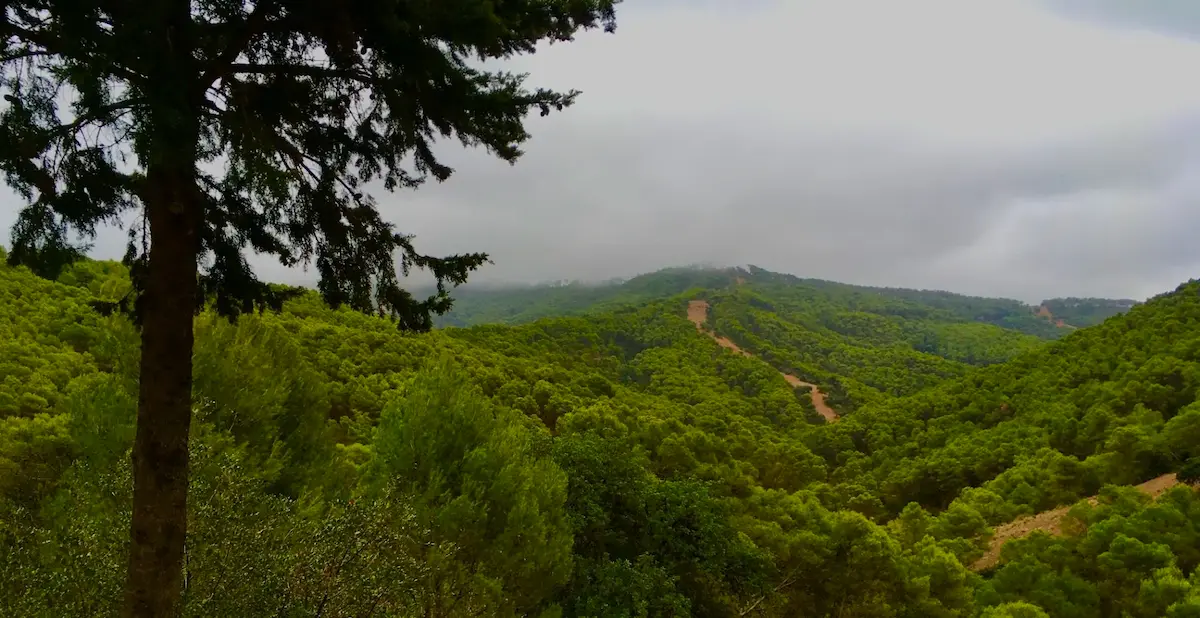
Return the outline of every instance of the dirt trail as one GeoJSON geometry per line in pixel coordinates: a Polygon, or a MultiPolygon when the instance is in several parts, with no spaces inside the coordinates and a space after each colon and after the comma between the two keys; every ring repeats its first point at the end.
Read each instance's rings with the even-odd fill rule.
{"type": "MultiPolygon", "coordinates": [[[[1061,507],[1033,515],[1020,518],[995,528],[995,534],[985,555],[970,566],[972,570],[981,571],[996,565],[999,560],[1001,548],[1007,541],[1024,537],[1036,530],[1041,530],[1053,535],[1062,535],[1061,524],[1072,505],[1061,507]]],[[[1136,486],[1140,490],[1152,497],[1156,497],[1179,483],[1174,473],[1169,473],[1152,479],[1136,486]]],[[[1092,504],[1098,503],[1095,496],[1086,499],[1092,504]]]]}
{"type": "Polygon", "coordinates": [[[1046,319],[1054,323],[1057,328],[1077,329],[1074,325],[1067,324],[1064,320],[1053,315],[1049,308],[1044,305],[1039,305],[1036,310],[1035,315],[1046,319]]]}
{"type": "MultiPolygon", "coordinates": [[[[752,354],[742,349],[735,343],[710,331],[706,331],[703,326],[707,321],[708,302],[701,300],[691,300],[688,307],[688,319],[694,323],[699,331],[706,334],[716,341],[720,346],[733,351],[747,357],[752,357],[752,354]]],[[[786,381],[794,387],[806,386],[810,388],[812,403],[819,414],[828,422],[836,422],[840,416],[826,402],[824,393],[814,384],[803,381],[793,375],[781,372],[786,381]]]]}

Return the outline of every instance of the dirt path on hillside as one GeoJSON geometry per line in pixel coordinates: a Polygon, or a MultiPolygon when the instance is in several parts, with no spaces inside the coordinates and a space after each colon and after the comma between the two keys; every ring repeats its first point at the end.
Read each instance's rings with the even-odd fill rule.
{"type": "MultiPolygon", "coordinates": [[[[752,357],[752,354],[742,349],[729,339],[719,336],[713,332],[705,330],[703,326],[707,321],[708,302],[701,300],[691,300],[688,307],[688,319],[694,323],[699,331],[714,339],[722,347],[728,349],[747,357],[752,357]]],[[[813,404],[818,413],[828,422],[836,422],[840,416],[826,402],[824,393],[814,384],[803,381],[793,375],[781,372],[786,381],[795,388],[803,386],[809,387],[811,391],[810,395],[813,404]]]]}
{"type": "Polygon", "coordinates": [[[1063,319],[1055,317],[1049,309],[1044,305],[1039,305],[1035,313],[1036,316],[1044,318],[1054,323],[1057,328],[1077,329],[1077,327],[1066,323],[1063,319]]]}
{"type": "MultiPolygon", "coordinates": [[[[973,571],[980,571],[992,567],[998,563],[1002,546],[1008,541],[1027,536],[1036,530],[1041,530],[1053,535],[1062,535],[1061,524],[1072,505],[1057,508],[1030,516],[1023,517],[995,528],[995,534],[985,555],[970,566],[973,571]]],[[[1155,498],[1167,490],[1179,484],[1174,473],[1170,473],[1152,479],[1136,486],[1139,490],[1155,498]]],[[[1092,504],[1098,503],[1095,496],[1086,499],[1092,504]]]]}

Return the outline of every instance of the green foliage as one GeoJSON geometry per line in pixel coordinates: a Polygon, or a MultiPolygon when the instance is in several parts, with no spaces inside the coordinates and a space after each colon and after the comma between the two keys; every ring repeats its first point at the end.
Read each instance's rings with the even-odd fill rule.
{"type": "Polygon", "coordinates": [[[438,322],[445,327],[489,323],[520,324],[548,316],[587,315],[600,319],[609,312],[624,313],[663,299],[706,298],[712,307],[709,318],[712,328],[781,370],[822,386],[836,409],[846,412],[882,397],[910,394],[950,377],[964,376],[971,366],[999,363],[1042,346],[1042,339],[997,325],[1003,321],[989,318],[989,301],[1032,317],[1032,308],[1010,301],[964,297],[948,294],[860,287],[815,280],[804,280],[751,267],[747,270],[687,268],[666,269],[617,284],[544,286],[472,290],[465,287],[454,310],[438,322]]]}
{"type": "Polygon", "coordinates": [[[1137,305],[1137,301],[1126,299],[1119,300],[1096,298],[1082,298],[1071,297],[1044,300],[1041,305],[1049,312],[1054,320],[1061,320],[1072,326],[1081,328],[1098,324],[1110,317],[1123,313],[1137,305]]]}
{"type": "MultiPolygon", "coordinates": [[[[870,311],[871,296],[843,305],[749,280],[733,288],[694,290],[638,306],[523,324],[402,334],[387,320],[325,305],[316,292],[298,295],[278,314],[245,316],[234,325],[205,312],[196,325],[190,525],[183,615],[636,617],[841,615],[898,617],[1193,616],[1200,608],[1200,497],[1184,486],[1153,502],[1139,492],[1115,487],[1175,469],[1185,481],[1196,457],[1200,289],[1193,283],[1063,340],[1018,353],[1012,361],[974,368],[906,346],[906,331],[929,323],[870,311]],[[1006,544],[998,566],[976,575],[966,567],[982,555],[992,528],[1019,515],[1072,503],[1099,491],[1098,504],[1076,506],[1058,538],[1040,534],[1006,544]],[[844,386],[862,401],[835,424],[825,424],[779,374],[781,368],[844,386]],[[721,348],[685,318],[686,300],[703,295],[711,302],[710,324],[762,357],[745,357],[721,348]],[[906,372],[885,373],[889,360],[904,359],[906,372]]],[[[36,383],[47,407],[0,418],[0,613],[17,616],[112,615],[120,605],[131,498],[129,458],[136,396],[136,334],[123,317],[102,318],[86,309],[88,301],[120,289],[120,270],[84,262],[65,270],[62,283],[48,283],[21,269],[0,267],[10,303],[0,313],[15,347],[40,349],[46,381],[7,381],[2,392],[23,393],[36,383]],[[83,351],[60,336],[78,315],[83,351]]]]}
{"type": "Polygon", "coordinates": [[[1067,503],[1095,492],[1102,483],[1134,484],[1168,471],[1192,455],[1193,414],[1190,407],[1200,386],[1199,340],[1194,334],[1200,322],[1200,286],[1189,283],[1096,327],[1081,330],[1050,346],[903,398],[873,402],[829,430],[828,445],[854,444],[852,451],[839,450],[840,466],[829,474],[845,486],[861,486],[879,497],[889,512],[897,513],[911,500],[930,508],[943,509],[967,487],[984,487],[999,496],[1006,506],[990,505],[989,523],[1067,503]]]}
{"type": "Polygon", "coordinates": [[[1133,617],[1184,616],[1200,608],[1200,589],[1195,575],[1189,580],[1184,573],[1195,573],[1200,561],[1200,496],[1188,488],[1175,488],[1154,503],[1135,490],[1109,488],[1103,493],[1097,506],[1082,503],[1070,512],[1079,532],[1061,539],[1038,535],[1005,545],[1006,563],[978,590],[978,600],[985,605],[1004,603],[1002,609],[1022,598],[1035,603],[1051,616],[1133,617]]]}
{"type": "Polygon", "coordinates": [[[566,475],[549,457],[549,439],[514,411],[498,410],[451,363],[443,362],[417,374],[402,399],[382,412],[374,442],[380,475],[387,484],[412,497],[419,521],[429,528],[432,542],[454,543],[454,553],[430,559],[436,564],[449,557],[459,568],[445,575],[454,594],[446,599],[478,597],[471,604],[505,615],[523,615],[540,609],[553,590],[566,581],[571,567],[571,536],[563,506],[566,499],[566,475]]]}
{"type": "Polygon", "coordinates": [[[1183,465],[1178,474],[1178,480],[1189,485],[1196,485],[1200,480],[1200,457],[1193,457],[1183,465]]]}
{"type": "Polygon", "coordinates": [[[761,588],[770,568],[770,558],[739,534],[728,519],[728,506],[717,498],[702,484],[692,481],[662,480],[647,472],[638,446],[591,432],[567,434],[555,444],[555,456],[570,478],[568,503],[575,539],[574,552],[580,558],[570,584],[561,592],[569,616],[688,616],[692,608],[719,607],[728,600],[761,588]]]}
{"type": "Polygon", "coordinates": [[[981,613],[980,618],[1049,618],[1049,616],[1037,606],[1026,602],[1019,601],[990,607],[987,608],[981,613]]]}

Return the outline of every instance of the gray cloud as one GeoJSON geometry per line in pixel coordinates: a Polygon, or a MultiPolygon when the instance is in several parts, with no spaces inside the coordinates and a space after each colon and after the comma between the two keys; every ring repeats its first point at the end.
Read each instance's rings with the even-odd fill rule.
{"type": "MultiPolygon", "coordinates": [[[[909,0],[902,9],[885,0],[758,0],[750,7],[712,0],[701,4],[661,0],[628,7],[615,36],[590,35],[513,64],[532,73],[539,86],[580,87],[585,92],[576,108],[529,123],[534,137],[516,167],[449,145],[438,150],[457,173],[446,183],[397,194],[375,191],[385,215],[431,254],[487,250],[496,263],[477,274],[480,281],[538,281],[563,278],[606,279],[687,263],[754,264],[770,269],[855,283],[925,287],[1030,300],[1062,295],[1095,295],[1145,298],[1200,272],[1200,211],[1190,204],[1200,190],[1200,87],[1178,76],[1200,64],[1200,44],[1120,34],[1013,0],[982,0],[967,7],[957,0],[909,0]],[[875,11],[879,26],[862,23],[863,10],[875,11]]],[[[308,276],[259,259],[260,274],[275,280],[307,282],[308,276]]],[[[108,232],[97,242],[98,255],[119,255],[122,235],[108,232]]],[[[0,200],[0,226],[10,226],[13,201],[0,200]]]]}
{"type": "Polygon", "coordinates": [[[657,127],[645,121],[581,128],[561,125],[543,130],[516,169],[492,164],[480,157],[458,156],[458,173],[473,182],[451,182],[387,204],[418,213],[410,223],[424,247],[447,251],[476,247],[491,252],[497,263],[482,279],[534,280],[570,277],[597,279],[689,262],[752,263],[777,270],[853,282],[945,288],[983,294],[1003,294],[1033,300],[1060,294],[1146,295],[1177,283],[1172,267],[1200,263],[1200,252],[1188,235],[1200,228],[1200,219],[1187,204],[1187,179],[1200,177],[1199,131],[1174,123],[1147,134],[1114,134],[1066,144],[1004,152],[883,144],[828,138],[718,132],[695,126],[657,127]]]}
{"type": "Polygon", "coordinates": [[[1189,0],[1041,0],[1049,7],[1071,17],[1089,19],[1109,25],[1124,27],[1142,28],[1187,37],[1200,37],[1200,4],[1189,0]]]}

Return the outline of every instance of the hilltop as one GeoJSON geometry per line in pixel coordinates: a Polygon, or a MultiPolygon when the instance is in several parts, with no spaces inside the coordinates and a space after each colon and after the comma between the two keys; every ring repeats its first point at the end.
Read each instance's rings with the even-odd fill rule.
{"type": "Polygon", "coordinates": [[[1036,307],[1012,299],[973,297],[949,292],[860,286],[797,277],[750,266],[743,268],[686,267],[665,269],[626,280],[594,285],[579,283],[473,289],[468,286],[457,292],[453,310],[435,322],[440,328],[489,324],[524,324],[548,317],[596,315],[639,307],[655,300],[686,295],[714,300],[711,320],[714,331],[752,350],[780,371],[823,389],[834,408],[849,410],[880,397],[911,394],[944,379],[963,375],[972,367],[1002,362],[1070,333],[1075,327],[1043,318],[1036,307]]]}
{"type": "MultiPolygon", "coordinates": [[[[404,335],[385,319],[325,307],[314,293],[301,294],[277,314],[247,315],[232,325],[206,312],[197,318],[192,520],[189,541],[187,615],[359,615],[384,605],[393,616],[438,606],[444,615],[677,616],[1183,616],[1200,609],[1200,586],[1188,579],[1200,562],[1200,498],[1178,485],[1154,499],[1131,486],[1186,469],[1200,454],[1200,283],[1191,282],[1089,328],[1059,329],[1016,301],[820,282],[752,269],[675,269],[583,293],[546,291],[514,321],[404,335]],[[1039,526],[1060,536],[1023,536],[1039,526]],[[1020,518],[1051,511],[1044,524],[1020,518]]],[[[0,606],[6,615],[110,615],[118,604],[129,499],[128,454],[136,395],[137,333],[121,315],[101,316],[90,306],[123,296],[128,276],[118,264],[84,261],[53,282],[0,265],[0,606]]],[[[516,292],[476,307],[520,307],[516,292]]],[[[463,296],[462,315],[485,315],[463,296]]]]}
{"type": "Polygon", "coordinates": [[[1077,328],[1090,326],[1098,324],[1110,317],[1126,312],[1136,306],[1139,302],[1129,299],[1079,298],[1074,297],[1056,298],[1044,300],[1037,308],[1038,315],[1054,322],[1061,327],[1066,326],[1077,328]]]}
{"type": "Polygon", "coordinates": [[[897,315],[919,311],[943,321],[978,322],[1014,330],[1045,339],[1056,339],[1070,332],[1071,327],[1089,326],[1127,310],[1138,303],[1130,300],[1059,298],[1032,305],[1012,299],[970,296],[943,291],[862,286],[776,273],[750,265],[746,267],[722,268],[696,266],[668,268],[630,278],[596,283],[565,281],[536,285],[467,285],[455,291],[456,302],[451,311],[434,322],[439,326],[468,326],[491,323],[520,324],[543,318],[614,309],[682,293],[691,288],[717,289],[741,283],[756,286],[783,286],[810,291],[811,295],[834,301],[857,298],[879,298],[894,302],[891,312],[897,315]],[[1048,319],[1051,311],[1056,319],[1048,319]]]}

